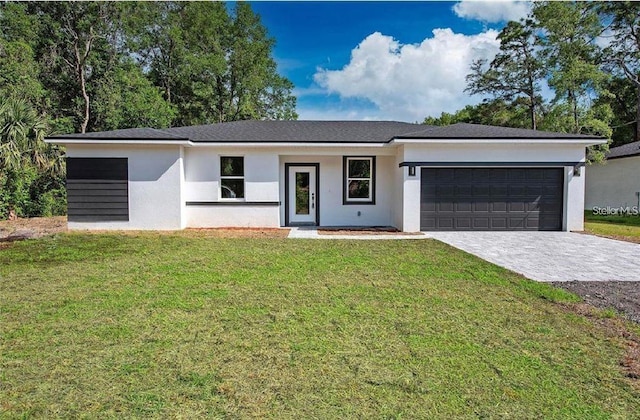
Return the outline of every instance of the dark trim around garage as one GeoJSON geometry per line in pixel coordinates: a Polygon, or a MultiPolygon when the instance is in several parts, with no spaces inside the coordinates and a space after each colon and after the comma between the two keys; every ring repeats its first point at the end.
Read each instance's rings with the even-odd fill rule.
{"type": "Polygon", "coordinates": [[[401,162],[398,167],[469,167],[570,167],[576,168],[585,166],[585,162],[447,162],[413,161],[409,161],[407,162],[401,162]]]}

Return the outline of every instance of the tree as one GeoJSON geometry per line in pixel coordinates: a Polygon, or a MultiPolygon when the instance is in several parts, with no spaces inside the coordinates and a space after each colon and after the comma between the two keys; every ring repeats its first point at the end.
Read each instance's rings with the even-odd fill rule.
{"type": "Polygon", "coordinates": [[[161,87],[167,102],[171,104],[175,103],[174,92],[179,81],[179,70],[183,65],[183,58],[186,53],[181,22],[181,15],[188,4],[177,2],[142,2],[138,3],[124,3],[125,10],[123,23],[125,28],[126,47],[129,53],[138,60],[143,67],[148,69],[148,76],[156,86],[161,87]]]}
{"type": "Polygon", "coordinates": [[[635,128],[635,122],[637,107],[636,103],[637,99],[637,91],[632,82],[627,78],[622,76],[616,77],[614,76],[604,82],[601,94],[595,101],[593,105],[597,107],[605,105],[611,109],[613,116],[610,123],[612,131],[611,139],[612,137],[611,147],[619,146],[630,142],[634,140],[635,128]]]}
{"type": "Polygon", "coordinates": [[[203,124],[244,119],[296,119],[292,82],[279,75],[272,56],[274,41],[248,4],[238,4],[232,12],[221,2],[24,2],[2,2],[0,6],[0,133],[0,217],[6,216],[9,206],[21,215],[44,215],[64,210],[64,158],[61,150],[41,142],[44,134],[79,131],[84,132],[146,126],[160,128],[169,126],[203,124]]]}
{"type": "Polygon", "coordinates": [[[39,79],[39,67],[36,62],[34,56],[34,52],[31,46],[21,41],[7,41],[0,38],[0,82],[0,97],[7,97],[20,98],[30,103],[38,104],[41,109],[45,108],[44,99],[46,93],[42,84],[39,79]]]}
{"type": "Polygon", "coordinates": [[[178,111],[172,125],[191,125],[218,122],[215,116],[220,102],[224,100],[224,90],[220,91],[220,86],[224,86],[224,77],[227,67],[227,52],[223,46],[227,41],[230,22],[226,7],[223,3],[215,2],[150,2],[146,3],[133,4],[125,20],[128,48],[139,60],[144,67],[149,69],[148,75],[155,85],[161,87],[165,100],[178,111]]]}
{"type": "Polygon", "coordinates": [[[132,4],[133,12],[126,13],[125,27],[128,34],[128,48],[149,71],[149,78],[163,90],[165,99],[178,110],[173,125],[189,125],[249,119],[293,119],[297,117],[295,113],[295,98],[291,93],[293,86],[291,82],[277,74],[276,64],[271,56],[274,42],[268,35],[258,16],[253,12],[248,4],[238,3],[230,16],[225,5],[217,2],[171,2],[153,3],[132,4]]]}
{"type": "Polygon", "coordinates": [[[181,125],[201,124],[226,121],[222,118],[224,105],[229,95],[226,89],[226,74],[230,57],[233,52],[228,46],[231,41],[231,19],[223,3],[191,3],[184,13],[183,32],[188,51],[185,55],[185,64],[182,78],[184,82],[182,86],[183,94],[181,98],[182,118],[181,125]]]}
{"type": "Polygon", "coordinates": [[[519,22],[510,21],[500,33],[498,37],[500,41],[500,51],[486,69],[486,60],[475,60],[471,67],[471,72],[467,77],[467,87],[465,91],[471,94],[488,94],[512,103],[519,98],[525,102],[529,112],[530,128],[537,129],[537,114],[542,101],[540,94],[540,82],[544,75],[543,65],[535,50],[534,43],[534,31],[531,21],[519,22]]]}
{"type": "Polygon", "coordinates": [[[279,75],[272,54],[274,42],[249,4],[239,3],[232,12],[223,2],[86,2],[76,3],[54,2],[42,3],[33,2],[21,4],[0,3],[0,81],[6,79],[6,86],[16,86],[14,90],[48,116],[52,127],[80,132],[129,127],[140,124],[158,127],[169,125],[191,125],[247,119],[292,119],[296,117],[292,83],[279,75]],[[158,97],[156,87],[163,95],[158,97]]]}
{"type": "Polygon", "coordinates": [[[271,56],[271,52],[276,41],[268,36],[266,29],[261,23],[259,16],[254,13],[247,3],[237,3],[230,30],[230,44],[226,47],[229,55],[226,79],[227,100],[225,105],[219,111],[219,122],[249,119],[266,119],[270,117],[293,119],[297,118],[295,111],[295,98],[290,94],[293,86],[290,82],[277,74],[275,62],[271,56]]]}
{"type": "MultiPolygon", "coordinates": [[[[23,100],[9,98],[0,101],[0,215],[6,217],[12,209],[19,215],[33,215],[33,202],[46,191],[39,191],[34,184],[42,183],[42,178],[58,179],[58,191],[63,183],[62,179],[64,172],[64,159],[56,146],[44,143],[44,137],[47,129],[45,121],[23,100]]],[[[35,209],[35,215],[42,214],[42,209],[35,209]]],[[[55,204],[50,202],[50,207],[55,204]]]]}
{"type": "Polygon", "coordinates": [[[501,99],[495,99],[493,100],[487,100],[475,105],[468,105],[453,114],[443,113],[438,118],[428,117],[424,120],[424,124],[441,126],[459,123],[466,123],[490,125],[519,128],[528,128],[530,123],[528,107],[521,100],[517,100],[512,103],[508,103],[501,99]]]}
{"type": "Polygon", "coordinates": [[[625,78],[634,86],[636,93],[635,98],[634,141],[640,141],[640,3],[628,1],[618,2],[597,2],[592,5],[600,14],[602,20],[608,22],[607,30],[612,34],[608,39],[610,44],[604,48],[604,56],[606,68],[616,76],[625,78]]]}
{"type": "Polygon", "coordinates": [[[594,41],[601,32],[602,28],[597,14],[589,4],[582,2],[535,2],[532,15],[536,18],[536,25],[540,30],[537,43],[542,47],[541,54],[549,74],[548,83],[555,92],[555,102],[566,101],[566,106],[557,107],[556,110],[563,109],[571,114],[571,122],[562,130],[580,134],[585,127],[579,117],[585,114],[584,110],[590,106],[590,95],[598,93],[606,75],[600,70],[597,56],[598,48],[594,41]]]}
{"type": "Polygon", "coordinates": [[[25,101],[13,99],[5,99],[0,104],[0,168],[15,169],[26,163],[31,163],[45,169],[49,166],[46,157],[46,145],[44,141],[46,129],[45,122],[36,115],[35,111],[28,106],[25,101]]]}
{"type": "Polygon", "coordinates": [[[470,123],[469,118],[468,109],[472,107],[471,105],[467,105],[461,110],[456,111],[454,114],[444,112],[438,117],[429,116],[424,119],[423,124],[435,126],[446,126],[462,122],[470,123]]]}
{"type": "Polygon", "coordinates": [[[124,127],[141,127],[164,128],[169,127],[176,115],[176,109],[164,100],[161,89],[153,84],[143,73],[141,69],[132,62],[124,62],[119,64],[102,78],[97,85],[94,95],[95,99],[92,105],[92,113],[94,117],[92,128],[99,131],[113,130],[124,127]]]}
{"type": "Polygon", "coordinates": [[[33,12],[43,18],[43,42],[40,46],[40,51],[44,58],[51,63],[51,71],[55,73],[49,80],[49,87],[57,93],[60,106],[64,109],[71,109],[78,122],[78,130],[83,133],[87,131],[92,118],[91,111],[92,91],[94,83],[102,77],[117,53],[109,42],[113,37],[114,26],[117,21],[117,9],[114,3],[104,2],[82,2],[78,3],[50,2],[50,3],[32,3],[33,12]]]}
{"type": "Polygon", "coordinates": [[[38,27],[37,20],[28,14],[24,3],[6,3],[0,11],[0,97],[5,98],[9,97],[22,99],[37,106],[39,111],[43,111],[46,107],[46,92],[40,80],[40,67],[35,57],[34,45],[36,40],[33,29],[38,27]]]}

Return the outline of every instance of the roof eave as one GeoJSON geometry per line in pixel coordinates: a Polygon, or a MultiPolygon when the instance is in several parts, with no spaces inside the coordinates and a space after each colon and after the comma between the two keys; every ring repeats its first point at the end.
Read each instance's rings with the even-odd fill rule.
{"type": "Polygon", "coordinates": [[[628,154],[615,156],[609,157],[610,156],[605,156],[606,158],[606,160],[613,160],[625,158],[640,157],[640,153],[637,153],[633,154],[628,154]]]}
{"type": "Polygon", "coordinates": [[[57,137],[50,137],[45,139],[46,143],[69,145],[80,145],[85,144],[98,145],[178,145],[192,147],[209,147],[213,146],[222,147],[255,147],[259,148],[276,147],[352,147],[362,148],[366,147],[370,148],[389,147],[389,141],[371,142],[315,142],[301,141],[297,142],[287,141],[252,142],[250,141],[194,141],[187,139],[182,140],[172,139],[144,139],[100,138],[79,138],[57,137]]]}
{"type": "Polygon", "coordinates": [[[605,138],[523,138],[503,137],[481,138],[466,137],[450,138],[429,138],[407,137],[396,137],[390,142],[397,144],[443,143],[468,144],[506,144],[510,143],[519,144],[583,144],[588,146],[607,143],[609,141],[605,138]]]}
{"type": "Polygon", "coordinates": [[[296,141],[274,141],[262,142],[240,141],[196,141],[190,143],[190,146],[195,147],[205,147],[209,146],[226,147],[250,147],[254,148],[279,147],[302,147],[306,148],[319,147],[356,147],[360,148],[365,147],[372,148],[389,147],[389,141],[371,142],[332,142],[296,141]]]}
{"type": "Polygon", "coordinates": [[[161,139],[135,138],[96,138],[86,137],[82,138],[74,137],[76,138],[66,137],[48,137],[44,139],[45,143],[58,144],[118,144],[136,144],[171,145],[187,145],[191,143],[189,139],[179,139],[175,138],[161,139]]]}

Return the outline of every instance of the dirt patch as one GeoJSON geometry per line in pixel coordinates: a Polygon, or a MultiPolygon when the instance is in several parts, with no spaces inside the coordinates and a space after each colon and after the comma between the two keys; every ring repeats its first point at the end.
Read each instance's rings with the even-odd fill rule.
{"type": "Polygon", "coordinates": [[[189,228],[184,230],[90,230],[79,230],[73,231],[73,233],[92,234],[115,234],[127,236],[154,235],[174,235],[190,237],[233,238],[286,238],[291,230],[280,228],[189,228]]]}
{"type": "Polygon", "coordinates": [[[593,322],[602,326],[608,335],[624,340],[626,350],[620,365],[627,377],[633,379],[634,386],[640,386],[640,337],[628,329],[628,323],[619,317],[611,316],[605,316],[595,308],[607,310],[612,308],[626,318],[636,323],[640,323],[640,282],[630,281],[609,281],[603,282],[573,281],[571,282],[553,282],[554,285],[579,295],[584,299],[584,303],[569,305],[570,309],[588,318],[593,322]]]}
{"type": "Polygon", "coordinates": [[[20,218],[13,220],[4,220],[0,221],[0,242],[5,242],[15,240],[30,238],[38,238],[44,236],[55,234],[67,231],[67,220],[66,216],[58,216],[56,217],[20,218]]]}
{"type": "Polygon", "coordinates": [[[612,308],[619,312],[636,323],[640,323],[640,282],[630,281],[615,281],[597,282],[573,281],[571,282],[558,282],[552,283],[556,286],[572,292],[580,296],[589,304],[601,309],[607,309],[612,308]]]}
{"type": "MultiPolygon", "coordinates": [[[[59,217],[37,218],[21,218],[14,220],[6,220],[0,221],[0,249],[8,246],[15,240],[31,238],[36,238],[59,233],[67,232],[67,220],[66,216],[57,216],[59,217]]],[[[203,237],[232,238],[286,238],[289,233],[290,229],[272,228],[212,228],[210,229],[187,229],[183,231],[156,231],[152,233],[161,234],[173,234],[203,237]]],[[[94,233],[98,234],[115,233],[126,235],[138,235],[142,233],[150,233],[153,231],[124,231],[102,230],[80,230],[74,232],[81,233],[94,233]]]]}
{"type": "Polygon", "coordinates": [[[412,233],[406,232],[402,232],[392,227],[359,227],[357,228],[318,228],[317,231],[319,235],[423,235],[419,232],[412,233]]]}
{"type": "Polygon", "coordinates": [[[595,324],[600,326],[605,333],[610,337],[622,340],[625,346],[625,353],[623,357],[620,361],[620,365],[626,376],[631,379],[634,386],[640,387],[640,357],[640,337],[629,329],[627,322],[618,317],[603,317],[592,305],[585,303],[567,304],[568,309],[585,317],[595,324]]]}
{"type": "Polygon", "coordinates": [[[291,229],[281,228],[211,228],[207,229],[199,228],[198,229],[192,228],[184,230],[185,234],[192,234],[200,236],[227,238],[287,238],[291,229]]]}

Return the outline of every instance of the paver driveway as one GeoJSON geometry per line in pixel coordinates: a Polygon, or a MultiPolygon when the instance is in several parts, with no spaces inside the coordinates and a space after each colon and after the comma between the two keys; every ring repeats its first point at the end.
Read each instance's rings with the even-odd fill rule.
{"type": "Polygon", "coordinates": [[[436,239],[537,281],[640,281],[640,245],[583,234],[567,232],[427,232],[428,236],[436,239]]]}

